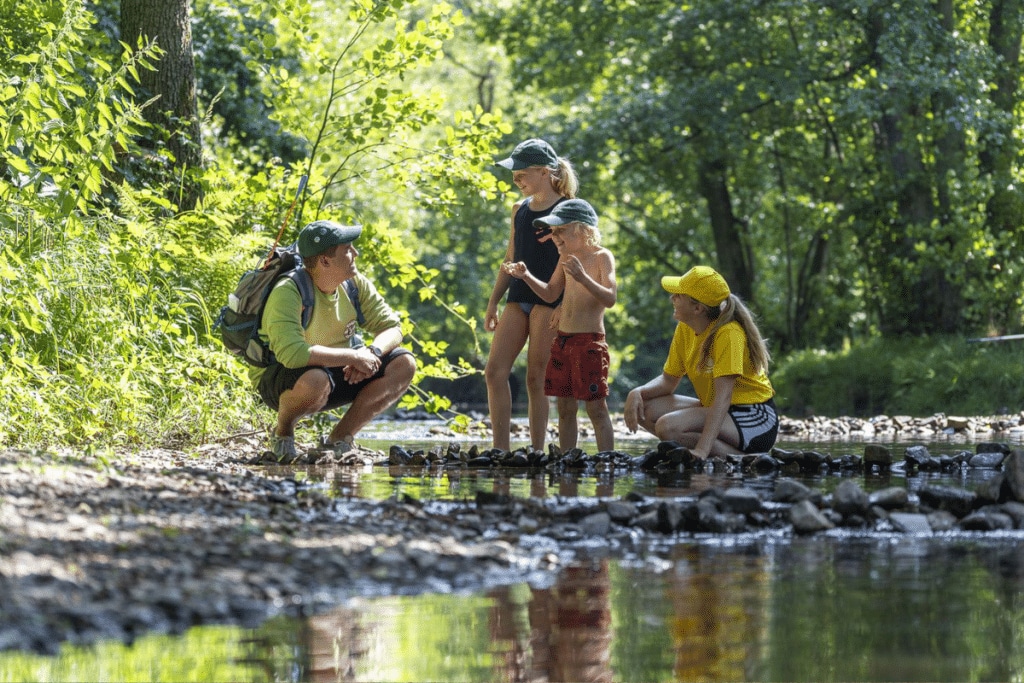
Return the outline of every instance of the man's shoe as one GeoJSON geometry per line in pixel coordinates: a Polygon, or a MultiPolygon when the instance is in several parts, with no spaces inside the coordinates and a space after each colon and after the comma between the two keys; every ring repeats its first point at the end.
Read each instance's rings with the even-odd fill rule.
{"type": "Polygon", "coordinates": [[[339,440],[332,443],[330,447],[336,457],[341,457],[357,449],[357,447],[354,441],[339,440]]]}
{"type": "Polygon", "coordinates": [[[271,437],[271,450],[277,462],[281,464],[289,464],[295,460],[298,456],[295,446],[294,437],[290,436],[284,437],[273,434],[271,437]]]}

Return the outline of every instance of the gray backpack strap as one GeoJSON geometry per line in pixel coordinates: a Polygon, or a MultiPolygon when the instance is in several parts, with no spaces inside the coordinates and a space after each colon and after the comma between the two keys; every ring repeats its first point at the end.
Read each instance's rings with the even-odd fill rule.
{"type": "Polygon", "coordinates": [[[344,281],[343,286],[355,310],[358,324],[361,326],[365,323],[365,318],[361,307],[359,290],[352,278],[344,281]]]}
{"type": "Polygon", "coordinates": [[[312,314],[315,302],[312,279],[308,272],[299,261],[294,269],[285,275],[293,281],[299,291],[302,303],[302,309],[301,324],[304,329],[308,327],[312,314]]]}

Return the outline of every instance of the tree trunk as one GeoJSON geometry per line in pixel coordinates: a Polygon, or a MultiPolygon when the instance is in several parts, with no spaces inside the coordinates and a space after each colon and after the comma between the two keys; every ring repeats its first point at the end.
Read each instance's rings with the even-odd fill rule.
{"type": "MultiPolygon", "coordinates": [[[[872,260],[886,271],[875,270],[871,276],[881,295],[879,302],[879,328],[886,334],[948,333],[958,330],[962,308],[960,293],[950,281],[945,270],[924,259],[918,249],[920,228],[932,226],[936,216],[936,206],[933,200],[933,183],[945,181],[929,173],[922,160],[924,152],[918,140],[916,122],[922,118],[918,105],[921,98],[904,94],[890,86],[875,125],[881,176],[891,178],[897,211],[891,223],[875,225],[875,229],[888,236],[879,247],[889,252],[874,254],[872,260]],[[888,265],[894,261],[908,263],[909,269],[895,269],[888,265]]],[[[874,49],[885,29],[887,19],[877,15],[870,24],[869,39],[874,49]]],[[[888,64],[880,52],[874,50],[874,62],[879,73],[898,67],[888,64]]]]}
{"type": "MultiPolygon", "coordinates": [[[[1020,229],[1024,207],[1015,179],[1014,167],[1019,147],[1012,134],[1020,92],[1022,31],[1024,33],[1024,2],[1020,0],[992,0],[988,41],[990,48],[1000,59],[1000,67],[993,76],[997,88],[991,95],[993,104],[1006,115],[1005,121],[997,123],[999,130],[987,136],[979,156],[981,172],[992,179],[993,192],[987,203],[986,214],[988,225],[996,240],[1016,248],[1020,239],[1014,236],[1020,229]]],[[[1006,282],[1004,300],[991,308],[990,323],[994,329],[1004,332],[1018,330],[1020,325],[1020,313],[1016,298],[1022,286],[1018,274],[1013,282],[1006,282]]],[[[1014,277],[1003,271],[1000,277],[1014,277]]],[[[1003,265],[996,260],[993,267],[1003,265]]]]}
{"type": "Polygon", "coordinates": [[[199,198],[199,187],[190,170],[199,168],[202,163],[201,137],[196,98],[196,81],[190,22],[190,0],[121,0],[120,28],[122,41],[134,47],[140,39],[155,41],[164,52],[155,71],[140,70],[140,86],[139,98],[144,101],[155,96],[160,98],[144,110],[147,120],[166,133],[168,150],[172,153],[177,176],[185,184],[174,192],[174,199],[181,209],[188,210],[194,208],[199,198]]]}
{"type": "Polygon", "coordinates": [[[698,190],[707,204],[718,259],[717,268],[727,281],[732,291],[749,303],[753,301],[753,284],[754,274],[748,246],[741,230],[742,223],[733,213],[726,173],[727,167],[724,161],[705,156],[698,165],[698,190]]]}

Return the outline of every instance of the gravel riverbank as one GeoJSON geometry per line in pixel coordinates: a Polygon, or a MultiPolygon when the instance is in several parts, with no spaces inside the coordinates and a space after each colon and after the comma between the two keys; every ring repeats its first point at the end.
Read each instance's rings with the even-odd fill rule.
{"type": "MultiPolygon", "coordinates": [[[[454,443],[406,456],[423,458],[407,465],[438,468],[505,467],[515,465],[585,473],[619,468],[741,470],[777,477],[773,495],[736,485],[690,498],[516,499],[481,493],[472,501],[444,503],[399,499],[380,501],[333,498],[287,471],[257,467],[261,449],[254,437],[212,444],[190,453],[161,449],[91,455],[70,450],[0,451],[0,649],[54,653],[64,642],[87,643],[106,638],[128,641],[150,632],[178,633],[198,624],[229,622],[253,627],[275,613],[313,613],[357,594],[409,593],[483,587],[553,572],[579,547],[598,540],[613,553],[651,538],[680,540],[714,533],[814,534],[837,528],[889,533],[932,533],[942,530],[1011,532],[1024,528],[1024,455],[1014,451],[1021,415],[949,423],[949,418],[810,421],[786,421],[785,432],[820,439],[823,428],[847,435],[869,423],[876,436],[888,428],[962,432],[992,436],[991,445],[936,459],[924,450],[898,449],[852,457],[780,449],[772,454],[717,462],[695,462],[673,444],[662,444],[643,455],[573,453],[539,462],[539,454],[503,454],[476,450],[476,463],[454,443]],[[942,486],[916,492],[894,489],[865,493],[852,476],[827,497],[787,478],[812,468],[849,473],[875,468],[990,468],[993,474],[977,492],[942,486]]],[[[391,452],[364,455],[378,464],[401,456],[391,452]]]]}

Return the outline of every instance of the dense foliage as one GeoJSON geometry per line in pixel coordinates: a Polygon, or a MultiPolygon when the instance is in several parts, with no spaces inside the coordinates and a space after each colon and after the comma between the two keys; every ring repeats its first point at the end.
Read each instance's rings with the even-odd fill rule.
{"type": "Polygon", "coordinates": [[[965,392],[993,399],[965,401],[965,408],[1019,407],[1020,369],[1008,358],[958,350],[962,337],[1021,329],[1024,209],[1019,197],[1021,0],[887,3],[879,0],[695,2],[592,0],[537,5],[498,0],[462,0],[453,5],[416,0],[356,0],[332,6],[300,0],[197,0],[191,10],[203,164],[183,169],[159,142],[171,134],[147,121],[139,76],[160,67],[163,50],[149,39],[122,44],[114,0],[0,1],[0,342],[0,444],[101,443],[203,438],[267,421],[244,380],[244,368],[221,351],[210,330],[215,313],[241,271],[255,264],[284,222],[302,174],[311,180],[284,229],[288,241],[303,222],[324,216],[367,225],[360,263],[408,315],[405,328],[422,364],[407,405],[446,410],[453,400],[480,403],[488,339],[477,330],[508,235],[509,177],[489,164],[523,138],[542,135],[576,163],[583,195],[599,208],[603,238],[619,262],[620,304],[607,315],[615,397],[660,371],[673,324],[658,278],[703,262],[718,267],[752,305],[776,354],[781,403],[792,411],[892,410],[938,411],[965,392]],[[829,402],[813,393],[845,376],[847,386],[870,387],[890,376],[884,402],[829,402]],[[867,362],[881,347],[896,369],[873,374],[867,362]]]}
{"type": "MultiPolygon", "coordinates": [[[[485,36],[508,47],[516,108],[513,118],[549,135],[589,166],[581,194],[594,200],[613,231],[628,292],[654,288],[654,271],[681,271],[697,261],[716,265],[761,314],[777,351],[886,335],[1019,330],[1024,251],[1020,247],[1024,219],[1019,193],[1021,2],[836,0],[822,3],[763,1],[580,0],[566,4],[497,3],[479,23],[485,36]]],[[[632,314],[650,326],[654,322],[635,306],[632,314]]]]}

